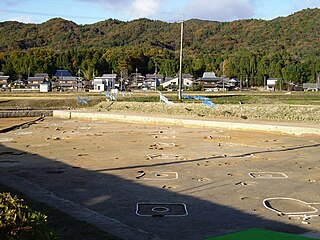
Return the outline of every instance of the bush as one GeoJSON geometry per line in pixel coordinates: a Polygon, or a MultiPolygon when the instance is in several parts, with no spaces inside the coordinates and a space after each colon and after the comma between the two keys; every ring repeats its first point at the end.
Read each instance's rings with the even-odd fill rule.
{"type": "Polygon", "coordinates": [[[50,229],[47,224],[47,216],[39,212],[33,211],[27,206],[22,204],[23,199],[18,199],[17,196],[12,197],[10,193],[0,193],[0,240],[11,240],[15,239],[24,240],[52,240],[57,239],[56,234],[52,231],[50,229]]]}
{"type": "Polygon", "coordinates": [[[190,87],[190,91],[204,91],[204,87],[203,84],[192,84],[191,89],[190,87]]]}

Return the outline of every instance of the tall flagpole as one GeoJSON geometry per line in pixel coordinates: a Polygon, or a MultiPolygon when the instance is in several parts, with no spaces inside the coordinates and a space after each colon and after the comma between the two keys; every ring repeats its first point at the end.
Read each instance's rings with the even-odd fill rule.
{"type": "Polygon", "coordinates": [[[182,98],[182,59],[183,55],[182,57],[183,51],[183,35],[184,21],[184,17],[183,15],[183,20],[181,22],[181,34],[180,51],[180,61],[179,78],[179,90],[178,95],[180,101],[182,98]]]}

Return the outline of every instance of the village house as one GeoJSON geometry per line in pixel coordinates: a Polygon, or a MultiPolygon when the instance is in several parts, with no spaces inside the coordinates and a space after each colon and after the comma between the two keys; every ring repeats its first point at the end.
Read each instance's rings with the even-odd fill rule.
{"type": "Polygon", "coordinates": [[[203,85],[205,91],[206,90],[211,90],[218,87],[219,83],[220,83],[224,80],[220,77],[216,77],[216,74],[213,72],[204,72],[202,77],[198,79],[196,79],[198,80],[194,83],[203,85]]]}
{"type": "Polygon", "coordinates": [[[145,89],[153,89],[153,90],[157,88],[163,81],[163,75],[159,74],[147,74],[146,77],[143,82],[142,88],[145,89]]]}
{"type": "Polygon", "coordinates": [[[3,89],[8,87],[8,82],[9,76],[6,76],[0,75],[0,88],[3,89]]]}
{"type": "Polygon", "coordinates": [[[12,82],[12,87],[15,89],[25,89],[27,85],[27,81],[23,79],[18,79],[12,82]]]}
{"type": "Polygon", "coordinates": [[[78,78],[74,76],[67,70],[57,70],[55,74],[53,76],[53,80],[54,78],[57,82],[58,91],[59,89],[61,92],[66,91],[78,91],[78,89],[81,89],[81,79],[78,78]]]}
{"type": "Polygon", "coordinates": [[[129,78],[129,88],[136,89],[142,89],[143,87],[144,82],[145,78],[141,73],[135,72],[137,73],[132,73],[129,78]]]}
{"type": "Polygon", "coordinates": [[[31,89],[36,89],[40,90],[40,84],[49,80],[49,78],[48,74],[44,73],[36,73],[34,77],[28,77],[27,82],[27,87],[31,89]]]}
{"type": "Polygon", "coordinates": [[[204,72],[203,77],[199,78],[195,83],[195,84],[199,84],[203,85],[205,91],[209,91],[222,90],[222,91],[231,90],[235,89],[235,88],[239,83],[239,81],[235,79],[231,79],[231,81],[229,78],[217,77],[215,73],[213,72],[204,72]]]}
{"type": "Polygon", "coordinates": [[[268,80],[267,78],[267,83],[266,90],[269,91],[275,91],[275,89],[276,85],[279,80],[278,78],[269,78],[268,80]]]}
{"type": "MultiPolygon", "coordinates": [[[[179,87],[179,76],[177,75],[173,78],[166,78],[164,82],[161,85],[167,90],[177,90],[179,87]]],[[[193,82],[192,75],[188,74],[182,74],[182,89],[189,89],[193,84],[193,82]]]]}
{"type": "Polygon", "coordinates": [[[110,90],[115,88],[116,81],[117,77],[117,74],[104,74],[100,77],[94,77],[93,81],[92,79],[93,90],[90,91],[97,92],[101,92],[110,90]]]}

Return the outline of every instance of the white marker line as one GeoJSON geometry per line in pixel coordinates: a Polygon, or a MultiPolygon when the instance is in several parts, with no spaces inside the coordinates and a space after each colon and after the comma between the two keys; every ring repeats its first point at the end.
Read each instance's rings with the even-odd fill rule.
{"type": "Polygon", "coordinates": [[[158,181],[169,180],[174,180],[178,179],[178,173],[176,172],[163,172],[153,171],[149,171],[151,172],[147,172],[145,173],[149,173],[153,174],[154,172],[154,177],[144,177],[140,179],[142,180],[154,180],[158,181]],[[173,176],[169,178],[170,175],[175,175],[173,176]],[[156,175],[161,175],[159,176],[156,175]]]}
{"type": "Polygon", "coordinates": [[[248,174],[251,178],[260,179],[285,179],[289,177],[284,173],[280,172],[279,172],[251,172],[248,174]],[[260,175],[258,174],[263,175],[269,174],[271,176],[254,176],[256,175],[260,175]],[[272,175],[274,175],[281,175],[283,176],[278,176],[276,177],[272,175]]]}
{"type": "Polygon", "coordinates": [[[279,215],[305,215],[307,218],[306,214],[310,214],[317,213],[319,210],[314,207],[310,206],[311,205],[316,205],[320,204],[320,203],[307,203],[303,201],[297,199],[291,198],[278,197],[274,198],[268,198],[263,200],[263,203],[264,207],[272,211],[277,213],[279,215]],[[271,200],[291,200],[299,202],[308,206],[309,207],[313,209],[313,211],[305,212],[285,212],[279,211],[271,207],[267,206],[267,202],[271,200]]]}

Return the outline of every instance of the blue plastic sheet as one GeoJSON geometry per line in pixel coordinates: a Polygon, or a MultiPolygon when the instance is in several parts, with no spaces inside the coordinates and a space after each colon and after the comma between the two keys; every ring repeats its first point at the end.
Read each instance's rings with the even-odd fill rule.
{"type": "Polygon", "coordinates": [[[88,103],[91,99],[88,97],[87,99],[83,98],[80,98],[80,96],[78,96],[78,102],[81,103],[88,104],[88,103]]]}
{"type": "Polygon", "coordinates": [[[202,101],[202,103],[210,107],[214,107],[217,105],[211,101],[210,100],[209,98],[200,96],[193,96],[183,95],[182,97],[187,100],[193,99],[197,100],[202,101]]]}

